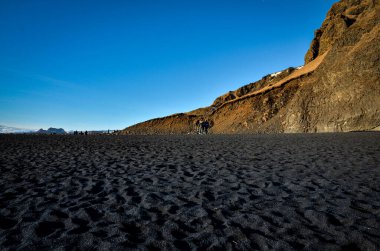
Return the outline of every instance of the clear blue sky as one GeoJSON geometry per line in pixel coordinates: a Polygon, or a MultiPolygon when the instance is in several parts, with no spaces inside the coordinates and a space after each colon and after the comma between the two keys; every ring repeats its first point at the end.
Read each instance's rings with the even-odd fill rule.
{"type": "Polygon", "coordinates": [[[303,65],[303,59],[313,37],[314,30],[319,28],[334,0],[175,0],[127,0],[123,1],[37,0],[0,0],[0,125],[33,128],[62,127],[67,130],[120,129],[141,121],[210,105],[217,96],[259,79],[264,75],[293,66],[303,65]]]}

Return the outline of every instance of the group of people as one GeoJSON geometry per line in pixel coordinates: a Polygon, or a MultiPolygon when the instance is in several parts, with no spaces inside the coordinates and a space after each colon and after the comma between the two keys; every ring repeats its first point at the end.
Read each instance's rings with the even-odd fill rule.
{"type": "Polygon", "coordinates": [[[79,131],[74,131],[73,134],[76,135],[88,135],[88,132],[87,131],[83,132],[84,131],[77,132],[79,131]]]}
{"type": "Polygon", "coordinates": [[[73,135],[99,135],[103,134],[110,135],[115,135],[119,133],[119,131],[117,130],[98,131],[92,131],[88,132],[87,130],[85,131],[79,131],[75,130],[73,133],[73,135]]]}
{"type": "Polygon", "coordinates": [[[208,134],[209,127],[210,129],[212,125],[211,124],[209,121],[202,119],[196,121],[196,133],[199,134],[208,134]]]}

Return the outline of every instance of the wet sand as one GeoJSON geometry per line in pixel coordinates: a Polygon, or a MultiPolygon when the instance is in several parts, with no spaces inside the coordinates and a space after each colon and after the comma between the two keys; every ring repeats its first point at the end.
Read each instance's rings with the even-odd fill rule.
{"type": "Polygon", "coordinates": [[[63,250],[77,247],[82,250],[293,250],[380,250],[380,133],[372,133],[268,135],[200,136],[68,136],[0,135],[0,249],[35,250],[63,250]]]}

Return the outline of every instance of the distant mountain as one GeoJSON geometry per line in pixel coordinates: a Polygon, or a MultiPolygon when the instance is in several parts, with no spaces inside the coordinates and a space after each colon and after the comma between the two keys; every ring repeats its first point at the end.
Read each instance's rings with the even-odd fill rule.
{"type": "Polygon", "coordinates": [[[50,128],[46,130],[45,130],[41,128],[42,129],[40,129],[35,133],[40,134],[66,134],[66,131],[62,128],[50,128]]]}
{"type": "Polygon", "coordinates": [[[26,133],[33,133],[37,131],[33,129],[28,129],[12,127],[1,125],[0,126],[0,134],[9,134],[26,133]]]}

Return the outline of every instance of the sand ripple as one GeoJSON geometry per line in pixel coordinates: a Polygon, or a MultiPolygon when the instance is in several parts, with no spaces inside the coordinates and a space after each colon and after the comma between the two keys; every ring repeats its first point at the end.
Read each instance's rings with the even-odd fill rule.
{"type": "Polygon", "coordinates": [[[77,247],[81,249],[116,250],[206,250],[380,250],[380,133],[348,133],[342,134],[247,136],[75,136],[0,136],[0,246],[1,250],[60,249],[77,247]]]}

